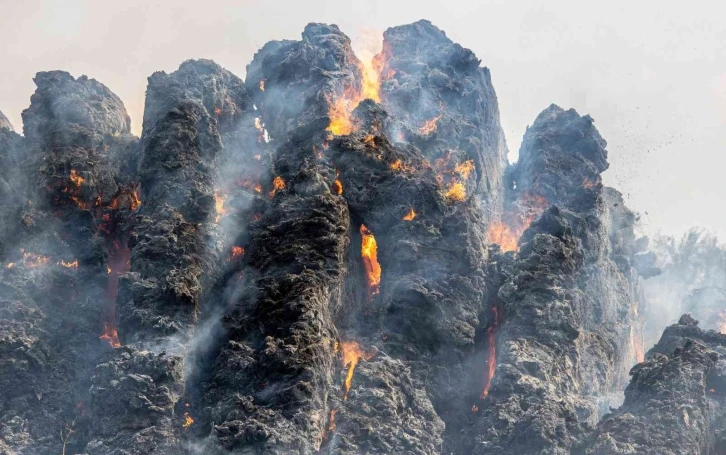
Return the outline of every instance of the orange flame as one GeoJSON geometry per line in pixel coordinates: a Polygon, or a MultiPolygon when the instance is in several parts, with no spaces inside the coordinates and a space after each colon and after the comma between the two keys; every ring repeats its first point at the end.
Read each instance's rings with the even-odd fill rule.
{"type": "Polygon", "coordinates": [[[414,219],[415,218],[417,214],[414,210],[412,207],[409,212],[401,219],[405,221],[410,221],[414,219]]]}
{"type": "Polygon", "coordinates": [[[503,252],[514,251],[518,251],[519,247],[518,242],[520,237],[533,221],[545,211],[549,205],[548,201],[544,197],[528,193],[522,195],[520,207],[512,212],[505,214],[504,218],[507,222],[502,221],[494,222],[490,225],[488,232],[488,239],[490,243],[499,245],[503,252]]]}
{"type": "Polygon", "coordinates": [[[217,213],[215,219],[215,223],[219,223],[222,217],[227,216],[227,211],[224,207],[225,200],[227,199],[227,196],[219,191],[220,190],[215,190],[214,194],[216,214],[217,213]]]}
{"type": "Polygon", "coordinates": [[[278,191],[283,189],[286,188],[286,184],[284,180],[280,176],[276,176],[273,180],[273,188],[269,193],[269,197],[274,197],[277,192],[278,191]]]}
{"type": "Polygon", "coordinates": [[[447,190],[444,196],[450,200],[460,202],[465,200],[466,196],[466,190],[464,184],[460,182],[453,182],[447,190]]]}
{"type": "Polygon", "coordinates": [[[245,251],[243,247],[237,246],[233,246],[231,252],[231,259],[237,259],[242,257],[243,256],[245,251]]]}
{"type": "Polygon", "coordinates": [[[133,211],[137,210],[141,204],[141,201],[138,195],[137,188],[138,187],[134,186],[131,191],[130,195],[130,209],[133,211]]]}
{"type": "Polygon", "coordinates": [[[24,249],[20,249],[23,256],[23,263],[26,267],[30,268],[34,268],[42,266],[47,265],[50,259],[49,257],[40,255],[33,253],[27,252],[26,253],[24,249]]]}
{"type": "Polygon", "coordinates": [[[493,324],[487,329],[488,361],[488,371],[485,385],[480,398],[485,398],[488,396],[491,385],[496,369],[496,341],[495,332],[498,325],[498,312],[497,307],[492,307],[493,316],[494,316],[493,324]]]}
{"type": "Polygon", "coordinates": [[[222,112],[222,108],[218,107],[217,106],[214,110],[215,115],[220,115],[222,112]]]}
{"type": "Polygon", "coordinates": [[[194,419],[190,416],[188,412],[185,412],[184,415],[185,420],[183,424],[182,425],[183,428],[188,428],[194,423],[194,419]]]}
{"type": "Polygon", "coordinates": [[[103,334],[98,338],[106,341],[114,348],[122,347],[119,339],[117,329],[108,322],[104,324],[104,330],[103,334]]]}
{"type": "Polygon", "coordinates": [[[454,172],[458,174],[462,179],[467,180],[470,174],[475,168],[473,160],[469,160],[455,165],[454,172]]]}
{"type": "Polygon", "coordinates": [[[340,179],[336,179],[333,184],[333,189],[338,195],[342,195],[343,193],[343,185],[340,179]]]}
{"type": "Polygon", "coordinates": [[[414,168],[409,166],[402,162],[402,160],[398,159],[397,160],[390,164],[389,167],[391,170],[399,172],[411,172],[415,169],[414,168]]]}
{"type": "Polygon", "coordinates": [[[361,225],[360,232],[362,240],[361,249],[361,253],[366,274],[369,293],[369,297],[378,293],[381,279],[381,268],[377,259],[377,244],[373,233],[367,229],[365,225],[361,225]]]}
{"type": "Polygon", "coordinates": [[[70,262],[68,262],[61,260],[57,264],[67,268],[78,268],[78,261],[76,258],[74,261],[70,262]]]}
{"type": "Polygon", "coordinates": [[[342,345],[343,367],[348,367],[348,369],[344,385],[344,400],[347,400],[355,369],[360,359],[370,360],[373,356],[373,353],[368,353],[360,347],[358,343],[354,341],[343,341],[342,345]]]}
{"type": "Polygon", "coordinates": [[[424,122],[424,123],[418,130],[421,134],[425,135],[429,135],[437,130],[437,123],[442,116],[441,114],[437,116],[424,122]]]}
{"type": "Polygon", "coordinates": [[[76,170],[72,169],[71,168],[70,175],[70,180],[73,182],[75,186],[80,187],[83,183],[86,180],[78,174],[76,170]]]}
{"type": "Polygon", "coordinates": [[[327,130],[336,135],[346,135],[352,133],[356,128],[351,119],[351,114],[361,101],[369,99],[380,103],[381,72],[384,65],[384,57],[381,51],[382,45],[382,37],[373,33],[366,33],[363,37],[363,46],[358,50],[359,62],[359,69],[362,78],[359,91],[352,88],[346,89],[343,94],[335,99],[328,98],[328,115],[330,122],[327,130]]]}

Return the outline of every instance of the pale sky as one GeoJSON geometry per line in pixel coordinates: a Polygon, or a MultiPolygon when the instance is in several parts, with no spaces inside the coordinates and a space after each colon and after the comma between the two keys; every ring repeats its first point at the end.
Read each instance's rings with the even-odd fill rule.
{"type": "Polygon", "coordinates": [[[242,78],[254,52],[270,39],[298,39],[307,22],[335,23],[353,39],[366,31],[428,19],[463,46],[472,49],[492,73],[510,153],[514,160],[525,128],[550,102],[591,115],[609,146],[611,168],[604,175],[605,182],[623,192],[629,207],[641,213],[645,233],[661,232],[678,235],[690,226],[701,226],[718,233],[722,240],[726,239],[726,171],[726,25],[726,2],[697,0],[687,2],[666,0],[432,1],[360,0],[356,2],[315,0],[277,1],[180,0],[163,2],[147,0],[0,0],[0,76],[0,108],[20,132],[22,112],[35,88],[31,78],[40,70],[64,69],[76,77],[85,74],[102,82],[125,101],[136,135],[140,131],[146,78],[156,70],[172,71],[188,58],[211,58],[242,78]]]}

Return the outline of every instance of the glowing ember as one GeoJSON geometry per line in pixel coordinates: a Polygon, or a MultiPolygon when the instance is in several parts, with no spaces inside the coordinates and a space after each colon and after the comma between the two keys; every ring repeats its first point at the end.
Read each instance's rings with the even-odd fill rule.
{"type": "Polygon", "coordinates": [[[265,80],[260,80],[259,83],[259,87],[260,91],[265,91],[265,80]]]}
{"type": "Polygon", "coordinates": [[[86,180],[78,174],[76,170],[72,169],[70,172],[70,179],[76,187],[80,187],[83,183],[86,180]]]}
{"type": "Polygon", "coordinates": [[[188,412],[185,412],[184,415],[185,420],[183,424],[182,425],[183,428],[189,428],[194,423],[194,419],[190,416],[188,412]]]}
{"type": "Polygon", "coordinates": [[[237,246],[233,246],[231,252],[231,259],[237,259],[242,257],[243,256],[245,251],[243,247],[237,246]]]}
{"type": "Polygon", "coordinates": [[[587,178],[586,178],[583,183],[583,188],[588,189],[595,187],[597,183],[587,178]]]}
{"type": "Polygon", "coordinates": [[[280,176],[276,176],[273,180],[273,188],[269,193],[269,197],[274,197],[277,192],[278,191],[284,189],[286,186],[285,181],[280,176]]]}
{"type": "Polygon", "coordinates": [[[494,317],[492,325],[487,330],[488,362],[488,369],[486,382],[480,398],[485,398],[488,396],[491,383],[495,373],[496,367],[496,341],[495,332],[498,325],[498,312],[497,307],[492,307],[492,311],[494,317]]]}
{"type": "Polygon", "coordinates": [[[379,292],[381,277],[381,268],[377,259],[377,244],[373,233],[367,229],[365,225],[361,225],[360,232],[362,241],[361,248],[361,253],[365,270],[369,294],[369,298],[379,292]]]}
{"type": "Polygon", "coordinates": [[[410,221],[414,219],[416,216],[417,215],[413,208],[411,208],[407,214],[401,219],[405,221],[410,221]]]}
{"type": "Polygon", "coordinates": [[[436,131],[438,122],[442,115],[437,116],[428,120],[418,129],[419,133],[425,135],[429,135],[436,131]]]}
{"type": "Polygon", "coordinates": [[[6,268],[10,269],[14,267],[15,264],[13,262],[9,262],[11,263],[6,264],[6,268]]]}
{"type": "Polygon", "coordinates": [[[460,202],[465,200],[466,196],[466,190],[464,184],[460,182],[453,182],[447,190],[444,196],[450,200],[460,202]]]}
{"type": "Polygon", "coordinates": [[[224,204],[227,198],[227,196],[222,193],[218,190],[215,190],[214,194],[216,214],[215,223],[219,223],[222,217],[227,216],[227,211],[224,207],[224,204]]]}
{"type": "Polygon", "coordinates": [[[342,195],[343,191],[343,185],[340,179],[336,179],[333,184],[333,190],[336,194],[341,195],[342,195]]]}
{"type": "Polygon", "coordinates": [[[368,353],[360,347],[358,343],[354,341],[343,341],[341,345],[342,349],[343,363],[343,367],[348,367],[344,387],[344,400],[347,400],[355,369],[360,359],[370,360],[373,356],[373,353],[368,353]]]}
{"type": "Polygon", "coordinates": [[[78,261],[77,259],[71,262],[68,262],[61,260],[57,264],[67,268],[74,268],[74,269],[78,267],[78,261]]]}

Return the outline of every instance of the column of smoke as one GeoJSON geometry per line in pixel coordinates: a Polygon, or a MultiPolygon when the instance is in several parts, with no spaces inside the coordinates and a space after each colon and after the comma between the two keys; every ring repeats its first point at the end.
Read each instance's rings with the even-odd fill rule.
{"type": "Polygon", "coordinates": [[[646,313],[646,349],[652,346],[660,337],[664,328],[676,322],[683,313],[690,313],[699,320],[702,328],[722,331],[725,320],[720,317],[726,310],[726,263],[726,249],[716,236],[701,229],[693,228],[680,238],[658,236],[652,239],[650,248],[658,257],[658,266],[663,271],[661,275],[645,280],[644,287],[647,302],[646,313]]]}

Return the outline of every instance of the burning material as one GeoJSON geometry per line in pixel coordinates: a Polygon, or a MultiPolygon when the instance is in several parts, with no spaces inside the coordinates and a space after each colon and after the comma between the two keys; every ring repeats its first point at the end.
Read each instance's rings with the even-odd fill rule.
{"type": "Polygon", "coordinates": [[[274,197],[277,192],[278,191],[283,189],[286,188],[286,184],[284,180],[280,176],[276,176],[273,180],[273,188],[269,193],[270,198],[274,197]]]}
{"type": "Polygon", "coordinates": [[[4,266],[8,269],[9,269],[13,268],[15,264],[13,263],[15,262],[10,262],[4,266]]]}
{"type": "Polygon", "coordinates": [[[336,194],[341,195],[343,194],[343,185],[340,179],[336,179],[333,184],[333,190],[336,194]]]}
{"type": "Polygon", "coordinates": [[[464,184],[460,182],[453,182],[446,191],[445,196],[448,200],[459,202],[466,200],[466,190],[464,184]]]}
{"type": "Polygon", "coordinates": [[[493,324],[486,330],[488,353],[488,363],[487,376],[484,388],[480,396],[482,399],[488,396],[491,385],[496,369],[496,338],[495,333],[498,326],[498,310],[496,306],[492,307],[493,318],[493,324]]]}
{"type": "Polygon", "coordinates": [[[51,259],[49,257],[40,255],[34,253],[28,252],[21,248],[20,251],[23,257],[23,263],[25,267],[30,268],[34,268],[47,265],[51,259]]]}
{"type": "Polygon", "coordinates": [[[265,80],[260,80],[259,83],[259,87],[260,91],[264,92],[265,90],[265,80]]]}
{"type": "Polygon", "coordinates": [[[227,216],[227,211],[224,207],[224,204],[227,198],[227,196],[219,191],[220,190],[215,190],[214,194],[216,214],[215,223],[219,223],[222,217],[227,216]]]}
{"type": "Polygon", "coordinates": [[[363,45],[359,49],[357,53],[360,61],[359,70],[362,78],[359,89],[352,87],[347,88],[342,95],[334,98],[328,97],[328,115],[330,122],[327,130],[336,135],[346,135],[352,133],[356,128],[351,118],[351,114],[361,101],[369,99],[380,103],[381,72],[384,65],[384,57],[381,51],[382,41],[379,35],[372,33],[366,33],[363,37],[363,45]]]}
{"type": "Polygon", "coordinates": [[[381,277],[381,268],[377,259],[377,244],[373,233],[367,229],[365,225],[361,225],[360,229],[361,239],[361,254],[366,273],[366,277],[369,294],[369,298],[379,292],[381,277]]]}
{"type": "Polygon", "coordinates": [[[72,268],[77,269],[78,267],[78,261],[76,258],[74,261],[70,262],[68,262],[61,260],[56,264],[61,266],[67,268],[72,268]]]}
{"type": "Polygon", "coordinates": [[[187,411],[184,414],[184,422],[182,425],[183,428],[189,428],[194,422],[194,420],[187,411]]]}
{"type": "Polygon", "coordinates": [[[245,252],[244,248],[240,246],[233,246],[231,250],[231,254],[229,258],[228,257],[228,261],[230,261],[242,258],[244,256],[244,252],[245,252]]]}
{"type": "Polygon", "coordinates": [[[328,427],[327,429],[329,433],[331,433],[335,432],[336,427],[335,420],[335,416],[338,410],[334,409],[333,408],[330,412],[328,427]]]}
{"type": "Polygon", "coordinates": [[[390,169],[394,171],[401,172],[411,172],[415,169],[411,167],[402,162],[402,160],[398,159],[389,165],[390,169]]]}
{"type": "Polygon", "coordinates": [[[107,268],[107,275],[108,279],[107,283],[106,296],[108,303],[108,308],[104,325],[103,333],[99,338],[108,342],[112,347],[116,348],[121,346],[116,325],[116,297],[118,293],[119,276],[130,269],[130,251],[124,241],[123,245],[117,240],[112,242],[109,252],[107,268]]]}
{"type": "Polygon", "coordinates": [[[269,135],[266,129],[265,129],[260,117],[255,117],[254,121],[255,127],[258,131],[258,142],[263,142],[268,143],[270,140],[269,135]]]}
{"type": "Polygon", "coordinates": [[[138,190],[137,186],[134,186],[131,191],[129,195],[130,199],[130,208],[132,211],[136,211],[139,207],[141,205],[141,201],[138,195],[138,190]]]}
{"type": "Polygon", "coordinates": [[[442,115],[439,115],[424,122],[424,123],[418,130],[420,134],[425,135],[429,135],[436,132],[438,122],[442,115]]]}
{"type": "Polygon", "coordinates": [[[81,186],[85,180],[85,179],[78,174],[76,170],[72,169],[71,168],[70,175],[70,179],[73,184],[77,187],[81,186]]]}
{"type": "Polygon", "coordinates": [[[522,196],[519,207],[505,214],[502,221],[492,223],[489,228],[488,233],[488,239],[490,243],[499,245],[503,252],[514,251],[519,250],[518,242],[520,237],[533,221],[543,213],[549,205],[548,201],[544,197],[527,193],[522,196]]]}
{"type": "Polygon", "coordinates": [[[412,207],[407,214],[403,216],[402,220],[405,221],[410,221],[414,219],[417,215],[417,214],[412,207]]]}
{"type": "Polygon", "coordinates": [[[722,334],[726,334],[726,310],[721,310],[720,315],[720,333],[722,334]]]}
{"type": "Polygon", "coordinates": [[[468,160],[463,162],[456,165],[453,171],[460,176],[463,180],[467,180],[470,174],[475,168],[473,160],[468,160]]]}
{"type": "Polygon", "coordinates": [[[347,400],[353,377],[356,366],[361,358],[368,360],[372,359],[374,354],[367,352],[355,341],[343,341],[341,345],[343,360],[343,366],[348,368],[344,384],[344,400],[347,400]]]}

